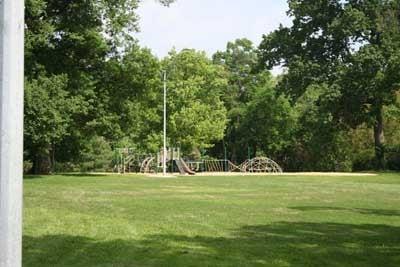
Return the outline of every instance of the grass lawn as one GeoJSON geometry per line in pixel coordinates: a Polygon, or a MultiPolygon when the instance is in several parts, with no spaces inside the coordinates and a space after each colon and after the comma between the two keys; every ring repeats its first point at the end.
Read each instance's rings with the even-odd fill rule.
{"type": "Polygon", "coordinates": [[[24,221],[23,262],[26,267],[80,266],[84,267],[183,266],[333,266],[370,266],[379,267],[400,266],[400,174],[382,174],[378,176],[345,177],[297,176],[205,177],[184,177],[173,179],[118,176],[73,176],[27,177],[24,182],[24,221]]]}

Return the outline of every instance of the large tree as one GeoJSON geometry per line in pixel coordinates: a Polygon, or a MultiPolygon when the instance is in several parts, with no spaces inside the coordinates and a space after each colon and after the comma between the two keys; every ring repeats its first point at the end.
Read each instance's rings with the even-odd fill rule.
{"type": "Polygon", "coordinates": [[[35,173],[45,173],[50,171],[54,164],[54,157],[49,157],[55,155],[56,147],[65,137],[69,135],[69,128],[72,122],[73,115],[78,112],[79,106],[79,100],[75,97],[71,96],[66,89],[67,81],[66,76],[53,76],[49,78],[43,77],[26,82],[25,91],[25,109],[24,124],[25,148],[28,153],[26,156],[33,160],[33,168],[35,173]]]}
{"type": "Polygon", "coordinates": [[[253,91],[248,102],[247,102],[243,120],[240,125],[241,147],[245,151],[246,144],[253,149],[251,151],[251,156],[261,155],[276,158],[290,145],[295,123],[295,116],[294,111],[287,97],[282,94],[278,94],[276,90],[275,82],[271,74],[268,73],[258,74],[254,86],[253,91]]]}
{"type": "Polygon", "coordinates": [[[174,51],[170,52],[169,56],[163,60],[162,64],[167,71],[168,81],[168,127],[169,145],[174,145],[179,146],[185,151],[190,152],[194,149],[202,150],[211,147],[214,142],[222,139],[226,125],[226,110],[221,99],[221,95],[227,85],[226,73],[223,68],[215,65],[208,59],[204,52],[198,52],[194,50],[186,49],[178,53],[174,51]]]}
{"type": "MultiPolygon", "coordinates": [[[[384,106],[393,103],[400,79],[399,74],[399,1],[355,0],[342,1],[338,0],[324,0],[311,2],[304,0],[289,0],[289,14],[293,19],[293,25],[289,27],[282,27],[265,37],[260,46],[261,66],[269,68],[275,65],[282,65],[288,69],[287,73],[282,80],[280,87],[293,96],[294,100],[301,96],[311,85],[325,84],[329,87],[327,91],[328,97],[332,100],[329,105],[336,124],[343,127],[355,127],[363,123],[369,123],[373,125],[377,167],[384,168],[384,129],[382,111],[384,106]]],[[[320,97],[326,98],[327,94],[320,97]]]]}
{"type": "Polygon", "coordinates": [[[249,39],[238,39],[228,43],[225,51],[218,51],[213,56],[213,60],[214,64],[222,66],[226,70],[228,79],[228,86],[224,88],[222,95],[222,99],[228,112],[228,123],[223,142],[217,145],[213,152],[219,157],[223,157],[224,150],[228,150],[227,156],[232,160],[236,162],[244,160],[247,156],[248,138],[245,138],[246,134],[241,132],[244,128],[242,125],[246,115],[247,105],[255,91],[256,85],[260,86],[260,81],[265,81],[265,79],[257,79],[259,74],[254,72],[254,69],[257,65],[258,61],[257,50],[249,39]]]}
{"type": "Polygon", "coordinates": [[[228,113],[228,124],[223,143],[217,145],[212,153],[218,157],[223,156],[225,147],[227,157],[235,162],[241,162],[250,156],[261,155],[277,156],[288,144],[290,139],[291,125],[294,121],[292,110],[287,98],[275,90],[276,79],[266,70],[257,71],[258,58],[257,49],[253,46],[252,42],[246,39],[238,39],[233,42],[228,43],[225,51],[220,51],[213,55],[214,64],[222,66],[228,74],[229,82],[223,93],[222,98],[227,109],[228,113]]]}
{"type": "Polygon", "coordinates": [[[103,85],[105,98],[104,103],[108,113],[101,116],[109,119],[108,129],[110,129],[108,137],[114,141],[114,145],[119,146],[121,140],[126,141],[130,147],[135,148],[139,152],[155,152],[160,148],[161,144],[162,114],[162,97],[161,66],[160,61],[147,49],[143,49],[137,46],[133,46],[120,58],[114,58],[108,61],[103,75],[101,79],[103,85]]]}

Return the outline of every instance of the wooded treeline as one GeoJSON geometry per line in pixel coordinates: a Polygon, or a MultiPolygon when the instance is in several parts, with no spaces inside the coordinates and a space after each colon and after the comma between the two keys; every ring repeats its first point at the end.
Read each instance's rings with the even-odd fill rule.
{"type": "MultiPolygon", "coordinates": [[[[45,0],[26,0],[25,137],[25,172],[46,173],[53,171],[76,171],[103,170],[111,167],[116,147],[132,147],[139,153],[154,153],[160,149],[162,138],[162,70],[168,70],[168,141],[170,146],[180,147],[186,155],[195,158],[202,157],[227,158],[238,163],[250,157],[265,155],[278,161],[285,170],[308,171],[338,171],[384,169],[400,170],[400,0],[323,0],[317,1],[289,0],[289,13],[294,23],[289,27],[282,26],[274,32],[265,35],[261,44],[253,44],[247,39],[238,39],[228,43],[225,51],[219,51],[210,58],[203,52],[187,49],[172,52],[165,58],[159,59],[147,49],[140,47],[135,39],[139,19],[136,13],[140,0],[81,0],[67,1],[45,0]],[[276,78],[269,72],[273,66],[281,66],[285,71],[276,78]]],[[[166,6],[173,1],[158,1],[166,6]]]]}

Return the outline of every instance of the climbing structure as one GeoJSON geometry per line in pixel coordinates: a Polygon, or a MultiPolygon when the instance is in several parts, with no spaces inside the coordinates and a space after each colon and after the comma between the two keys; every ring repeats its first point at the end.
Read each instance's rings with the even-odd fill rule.
{"type": "Polygon", "coordinates": [[[257,157],[246,161],[237,167],[243,172],[260,173],[282,173],[283,171],[281,167],[274,161],[273,160],[266,157],[257,157]]]}
{"type": "Polygon", "coordinates": [[[119,148],[115,151],[117,151],[116,157],[114,160],[114,171],[120,173],[128,173],[132,171],[134,167],[136,159],[136,157],[132,148],[119,148]]]}
{"type": "MultiPolygon", "coordinates": [[[[193,175],[197,172],[232,172],[255,173],[282,173],[283,171],[281,167],[272,159],[265,157],[258,157],[247,160],[240,165],[236,165],[228,160],[209,159],[205,160],[191,161],[186,162],[180,155],[180,150],[175,148],[176,149],[168,149],[166,156],[166,162],[169,163],[169,168],[171,172],[178,170],[182,175],[186,174],[193,175]]],[[[132,149],[125,148],[121,149],[118,149],[118,158],[114,169],[120,173],[127,173],[134,171],[144,173],[156,173],[162,170],[164,153],[161,151],[156,155],[135,155],[132,149]]]]}
{"type": "Polygon", "coordinates": [[[151,172],[153,168],[151,167],[153,167],[155,158],[153,157],[148,157],[144,159],[141,164],[140,171],[142,173],[149,173],[151,172]]]}
{"type": "MultiPolygon", "coordinates": [[[[172,168],[177,167],[181,175],[187,174],[194,175],[195,173],[187,163],[181,158],[180,154],[180,150],[175,148],[166,150],[166,156],[166,160],[165,158],[166,163],[171,163],[170,166],[172,168]]],[[[141,162],[140,167],[140,173],[155,173],[162,170],[163,166],[164,158],[164,154],[162,150],[155,157],[151,156],[147,157],[141,162]]]]}
{"type": "Polygon", "coordinates": [[[208,172],[229,172],[240,171],[240,168],[228,160],[205,160],[201,163],[203,163],[203,171],[208,172]]]}

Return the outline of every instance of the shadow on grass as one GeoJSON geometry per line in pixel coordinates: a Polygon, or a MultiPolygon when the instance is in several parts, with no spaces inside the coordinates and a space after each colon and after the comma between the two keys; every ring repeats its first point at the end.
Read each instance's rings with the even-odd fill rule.
{"type": "MultiPolygon", "coordinates": [[[[56,173],[58,174],[54,174],[54,176],[75,177],[109,177],[113,175],[112,173],[108,174],[96,173],[56,173]]],[[[119,174],[114,174],[117,175],[119,174]]]]}
{"type": "Polygon", "coordinates": [[[41,175],[24,175],[24,180],[41,179],[51,177],[58,177],[56,176],[63,177],[85,177],[89,178],[98,177],[112,177],[112,174],[104,174],[98,173],[100,174],[92,173],[55,173],[57,174],[41,175]]]}
{"type": "Polygon", "coordinates": [[[230,237],[193,236],[171,235],[157,235],[149,236],[143,240],[117,240],[105,241],[76,236],[54,235],[38,237],[24,236],[24,266],[28,267],[64,266],[107,267],[116,266],[120,267],[127,266],[338,266],[342,267],[349,266],[383,266],[387,267],[400,266],[400,227],[396,227],[384,225],[356,225],[325,223],[294,223],[282,222],[270,225],[262,225],[246,226],[234,231],[230,237]]]}
{"type": "Polygon", "coordinates": [[[400,210],[389,210],[375,209],[355,208],[334,207],[326,206],[301,206],[297,207],[291,207],[289,208],[301,211],[336,211],[351,212],[368,215],[389,216],[400,216],[400,210]]]}
{"type": "Polygon", "coordinates": [[[44,175],[24,175],[23,178],[25,180],[40,179],[46,178],[48,176],[44,175]]]}

